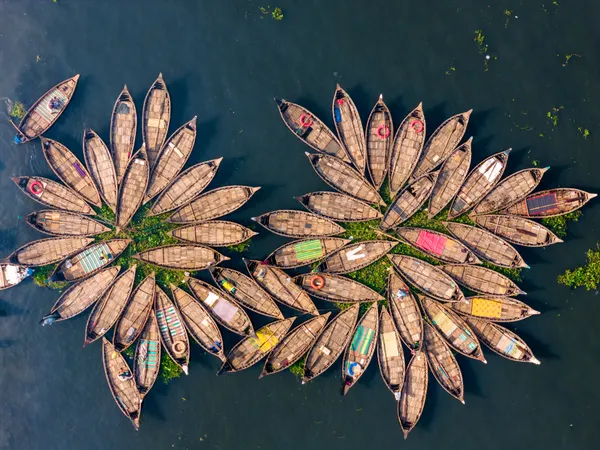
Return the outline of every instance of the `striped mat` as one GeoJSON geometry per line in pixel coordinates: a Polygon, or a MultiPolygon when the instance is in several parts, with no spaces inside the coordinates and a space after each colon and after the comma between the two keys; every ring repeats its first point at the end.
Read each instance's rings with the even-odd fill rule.
{"type": "Polygon", "coordinates": [[[375,330],[368,328],[361,325],[357,329],[356,333],[354,335],[351,346],[351,350],[359,353],[363,355],[367,355],[368,350],[375,334],[375,330]]]}
{"type": "Polygon", "coordinates": [[[296,256],[299,261],[305,261],[314,259],[319,258],[323,256],[323,252],[322,245],[320,240],[310,240],[294,244],[294,249],[296,256]]]}
{"type": "Polygon", "coordinates": [[[89,273],[105,265],[112,260],[113,257],[109,248],[105,243],[84,250],[78,257],[77,260],[81,265],[85,273],[89,273]]]}
{"type": "Polygon", "coordinates": [[[158,364],[158,342],[151,340],[141,339],[140,346],[140,353],[138,357],[138,364],[148,368],[155,368],[158,364]]]}
{"type": "Polygon", "coordinates": [[[168,333],[173,337],[179,336],[185,333],[183,326],[173,305],[171,305],[166,308],[161,309],[157,311],[157,318],[159,323],[159,327],[162,335],[164,336],[168,333]]]}

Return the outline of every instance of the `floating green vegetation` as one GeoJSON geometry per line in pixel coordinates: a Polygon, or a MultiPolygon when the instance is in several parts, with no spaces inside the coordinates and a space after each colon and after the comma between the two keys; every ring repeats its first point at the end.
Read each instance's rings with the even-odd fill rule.
{"type": "Polygon", "coordinates": [[[280,21],[285,17],[281,8],[277,7],[271,10],[271,8],[269,4],[265,9],[265,7],[261,7],[259,8],[262,14],[265,15],[271,15],[272,18],[277,21],[280,21]]]}
{"type": "Polygon", "coordinates": [[[445,75],[449,75],[457,70],[456,69],[454,66],[453,66],[451,66],[448,71],[446,71],[445,75]]]}
{"type": "Polygon", "coordinates": [[[306,360],[306,355],[305,355],[296,362],[289,367],[289,371],[296,376],[300,378],[302,378],[303,377],[306,360]]]}
{"type": "Polygon", "coordinates": [[[549,110],[546,114],[546,115],[553,127],[553,128],[557,126],[558,124],[559,117],[558,116],[558,112],[564,108],[564,106],[560,106],[558,107],[553,107],[550,112],[549,110]]]}
{"type": "Polygon", "coordinates": [[[21,119],[25,116],[26,112],[26,110],[23,104],[23,103],[16,101],[13,105],[10,112],[10,116],[17,119],[21,119]]]}
{"type": "Polygon", "coordinates": [[[534,167],[538,167],[540,163],[540,161],[536,159],[532,161],[533,168],[534,167]]]}
{"type": "Polygon", "coordinates": [[[506,9],[504,11],[504,15],[506,16],[505,27],[506,28],[508,27],[509,21],[511,16],[513,12],[512,10],[506,9]]]}
{"type": "Polygon", "coordinates": [[[49,278],[57,267],[57,264],[50,265],[34,268],[33,280],[36,285],[43,287],[47,287],[58,290],[62,290],[68,287],[69,283],[65,281],[59,282],[55,282],[49,281],[49,278]]]}
{"type": "Polygon", "coordinates": [[[163,351],[161,357],[160,376],[163,382],[167,384],[172,380],[182,375],[183,373],[182,369],[175,363],[167,353],[163,351]]]}
{"type": "Polygon", "coordinates": [[[475,30],[474,35],[474,40],[476,43],[479,49],[479,53],[482,54],[487,53],[488,47],[488,46],[485,42],[486,38],[482,31],[483,30],[475,30]]]}
{"type": "Polygon", "coordinates": [[[590,135],[591,134],[589,130],[587,128],[579,127],[578,126],[578,131],[582,136],[585,139],[587,139],[590,135]]]}
{"type": "Polygon", "coordinates": [[[546,218],[542,219],[542,224],[549,228],[559,237],[565,237],[567,234],[567,227],[569,221],[577,222],[583,214],[580,210],[578,210],[561,216],[546,218]]]}
{"type": "Polygon", "coordinates": [[[249,248],[251,244],[251,239],[249,239],[245,241],[235,245],[227,246],[226,248],[231,251],[241,253],[246,252],[249,248]]]}
{"type": "Polygon", "coordinates": [[[574,57],[576,57],[581,58],[582,56],[578,54],[567,54],[563,56],[565,56],[565,60],[562,65],[564,67],[566,67],[571,59],[574,57]]]}
{"type": "Polygon", "coordinates": [[[600,245],[597,244],[596,249],[592,249],[588,250],[586,255],[587,259],[587,263],[585,265],[578,267],[573,270],[566,270],[566,272],[558,277],[558,283],[571,287],[571,288],[584,287],[588,290],[597,289],[597,287],[600,282],[600,245]]]}

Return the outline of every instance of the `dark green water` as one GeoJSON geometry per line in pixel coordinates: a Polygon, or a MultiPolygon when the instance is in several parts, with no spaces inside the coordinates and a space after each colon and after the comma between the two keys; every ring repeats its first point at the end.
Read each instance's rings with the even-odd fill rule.
{"type": "MultiPolygon", "coordinates": [[[[300,207],[292,197],[325,187],[311,169],[303,153],[306,149],[282,124],[271,98],[279,96],[304,104],[331,125],[330,104],[336,81],[349,90],[365,119],[379,93],[383,93],[397,124],[419,101],[423,101],[430,131],[452,114],[474,107],[467,135],[474,135],[474,162],[507,147],[514,147],[509,172],[530,166],[534,160],[552,167],[541,187],[570,186],[600,192],[597,172],[600,125],[597,45],[600,40],[597,2],[493,1],[279,1],[286,17],[280,22],[261,16],[258,1],[58,0],[7,0],[0,2],[0,96],[31,103],[51,85],[75,73],[83,74],[73,102],[49,134],[80,154],[82,128],[94,127],[106,141],[113,102],[126,82],[140,111],[144,95],[159,71],[163,72],[173,99],[172,129],[197,114],[200,132],[190,164],[220,156],[226,157],[212,185],[245,184],[264,186],[248,205],[231,218],[246,223],[251,216],[274,209],[300,207]],[[472,33],[481,28],[492,57],[487,73],[472,33]],[[558,127],[553,128],[545,113],[560,106],[558,127]],[[592,135],[585,141],[576,128],[588,128],[592,135]],[[567,53],[581,54],[562,67],[567,53]],[[512,10],[508,23],[503,10],[512,10]]],[[[542,366],[515,364],[487,352],[488,366],[460,357],[466,385],[466,407],[449,397],[431,378],[425,413],[406,443],[402,441],[393,399],[381,381],[375,363],[345,399],[340,396],[339,364],[305,387],[287,373],[257,381],[259,366],[238,374],[215,377],[219,362],[194,348],[189,376],[166,386],[159,381],[145,402],[141,431],[136,433],[114,404],[103,376],[99,344],[81,350],[85,316],[44,329],[37,322],[56,300],[56,292],[35,287],[30,280],[0,296],[0,448],[21,449],[397,449],[597,449],[599,407],[600,305],[595,292],[571,291],[554,282],[565,269],[584,262],[584,251],[596,243],[600,209],[597,201],[585,208],[583,220],[571,226],[565,244],[522,253],[532,267],[521,286],[530,294],[524,299],[543,314],[512,327],[531,345],[542,366]]],[[[37,142],[15,147],[12,127],[2,119],[0,123],[0,254],[5,255],[24,243],[42,237],[18,219],[38,207],[16,190],[9,175],[51,175],[37,142]]],[[[285,240],[262,232],[251,247],[251,257],[262,258],[285,240]]],[[[235,336],[226,335],[227,348],[235,342],[235,336]]]]}

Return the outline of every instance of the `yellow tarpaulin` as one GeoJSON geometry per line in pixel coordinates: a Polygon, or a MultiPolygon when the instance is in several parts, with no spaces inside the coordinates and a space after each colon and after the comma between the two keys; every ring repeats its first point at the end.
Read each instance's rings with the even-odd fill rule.
{"type": "Polygon", "coordinates": [[[270,329],[264,329],[256,332],[256,338],[251,338],[251,343],[255,348],[259,349],[264,353],[269,352],[273,347],[277,345],[279,341],[270,329]]]}
{"type": "Polygon", "coordinates": [[[501,318],[502,308],[502,303],[494,300],[481,298],[474,298],[472,301],[472,314],[478,317],[497,318],[501,318]]]}

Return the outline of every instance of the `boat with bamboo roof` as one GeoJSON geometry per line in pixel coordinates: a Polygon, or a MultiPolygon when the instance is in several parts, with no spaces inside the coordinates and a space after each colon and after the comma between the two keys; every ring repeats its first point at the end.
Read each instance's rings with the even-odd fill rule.
{"type": "Polygon", "coordinates": [[[74,237],[57,237],[31,241],[16,250],[6,259],[12,263],[19,264],[26,267],[35,267],[48,265],[56,263],[78,252],[92,242],[94,238],[74,237]]]}
{"type": "Polygon", "coordinates": [[[117,405],[123,414],[130,419],[135,429],[139,430],[142,399],[137,387],[133,374],[125,359],[106,338],[103,338],[102,345],[102,354],[104,370],[110,390],[117,405]]]}
{"type": "Polygon", "coordinates": [[[400,398],[397,407],[397,416],[406,441],[409,433],[417,424],[423,412],[427,395],[428,381],[428,366],[427,359],[424,352],[418,351],[412,357],[407,366],[400,398]]]}
{"type": "Polygon", "coordinates": [[[303,384],[322,374],[334,364],[349,343],[355,329],[358,318],[359,308],[359,304],[355,304],[342,311],[332,320],[327,325],[312,346],[306,358],[302,383],[303,384]]]}
{"type": "Polygon", "coordinates": [[[444,340],[430,324],[425,323],[424,334],[424,346],[429,368],[434,377],[446,392],[464,404],[464,383],[461,370],[456,358],[444,340]]]}
{"type": "Polygon", "coordinates": [[[387,173],[387,166],[390,153],[394,138],[392,116],[387,106],[383,100],[383,95],[380,94],[379,98],[372,110],[367,121],[366,131],[367,147],[367,165],[369,174],[373,184],[378,190],[381,186],[387,173]]]}
{"type": "Polygon", "coordinates": [[[330,220],[309,212],[290,210],[278,210],[261,215],[257,217],[252,217],[251,219],[273,233],[281,236],[293,238],[324,237],[341,234],[346,230],[343,227],[330,220]]]}
{"type": "Polygon", "coordinates": [[[144,100],[142,114],[142,139],[146,146],[150,166],[153,166],[166,139],[170,122],[171,114],[171,101],[169,92],[161,72],[151,86],[144,100]]]}
{"type": "Polygon", "coordinates": [[[517,245],[531,247],[543,247],[564,241],[547,228],[537,222],[521,217],[509,215],[479,215],[472,218],[477,225],[486,229],[510,243],[517,245]]]}
{"type": "Polygon", "coordinates": [[[201,195],[194,200],[180,208],[170,215],[167,220],[172,223],[187,223],[200,222],[215,219],[226,215],[238,209],[250,200],[254,193],[258,191],[261,187],[237,186],[227,186],[209,191],[201,195]]]}
{"type": "Polygon", "coordinates": [[[463,315],[494,322],[510,322],[519,321],[534,315],[540,314],[540,312],[532,308],[526,304],[516,299],[510,297],[480,296],[467,297],[468,303],[457,303],[450,306],[453,310],[463,315]]]}
{"type": "Polygon", "coordinates": [[[303,239],[290,242],[280,247],[274,251],[264,260],[267,264],[276,266],[285,269],[295,268],[312,264],[319,261],[348,244],[352,240],[348,239],[328,237],[329,238],[309,239],[303,239]]]}
{"type": "Polygon", "coordinates": [[[465,213],[479,203],[499,182],[506,168],[511,148],[507,150],[497,153],[480,162],[468,175],[452,202],[448,215],[448,219],[451,220],[465,213]]]}
{"type": "Polygon", "coordinates": [[[188,278],[188,285],[192,293],[199,301],[210,313],[215,320],[221,325],[234,333],[244,336],[250,336],[254,335],[254,328],[247,314],[239,304],[232,298],[220,290],[200,280],[193,278],[188,278]]]}
{"type": "Polygon", "coordinates": [[[530,194],[525,199],[521,200],[501,211],[502,214],[507,214],[535,218],[544,218],[560,216],[578,210],[590,200],[596,197],[597,194],[571,188],[555,188],[530,194]]]}
{"type": "Polygon", "coordinates": [[[437,231],[414,227],[398,227],[394,230],[401,239],[434,259],[448,263],[463,264],[477,264],[482,263],[470,249],[458,240],[437,231]]]}
{"type": "Polygon", "coordinates": [[[526,292],[522,291],[514,282],[505,276],[493,270],[479,266],[455,265],[446,265],[440,267],[444,272],[449,275],[460,284],[476,293],[499,296],[505,296],[526,295],[526,292]]]}
{"type": "Polygon", "coordinates": [[[13,141],[18,144],[27,142],[40,136],[46,132],[58,119],[70,102],[75,91],[80,75],[78,74],[61,82],[54,86],[35,102],[32,107],[28,110],[15,127],[18,131],[13,141]]]}
{"type": "Polygon", "coordinates": [[[395,270],[391,269],[388,276],[386,291],[389,305],[393,320],[403,343],[412,351],[420,351],[423,341],[423,318],[415,298],[409,287],[395,270]]]}
{"type": "Polygon", "coordinates": [[[281,342],[291,327],[296,318],[296,316],[275,321],[270,323],[256,331],[256,336],[247,336],[235,345],[229,352],[226,360],[218,372],[218,376],[224,373],[236,372],[247,369],[260,361],[272,352],[275,347],[281,342]]]}
{"type": "Polygon", "coordinates": [[[332,104],[332,111],[335,127],[340,140],[344,147],[347,155],[356,169],[361,173],[365,173],[366,159],[366,149],[365,134],[362,122],[357,108],[352,99],[344,89],[337,83],[332,104]]]}
{"type": "Polygon", "coordinates": [[[67,187],[55,181],[46,178],[35,176],[31,177],[23,176],[11,177],[11,179],[28,197],[45,206],[87,215],[95,215],[95,212],[83,197],[67,187]]]}
{"type": "Polygon", "coordinates": [[[133,367],[135,382],[139,393],[142,398],[148,393],[153,386],[160,372],[161,360],[161,345],[159,328],[155,314],[151,311],[150,316],[146,323],[138,341],[136,345],[133,367]]]}
{"type": "Polygon", "coordinates": [[[377,343],[377,349],[378,363],[381,376],[384,382],[397,401],[400,400],[405,373],[405,363],[400,335],[386,306],[383,306],[379,318],[379,331],[377,343]]]}
{"type": "Polygon", "coordinates": [[[283,99],[275,99],[282,119],[286,126],[296,137],[316,151],[336,157],[346,162],[351,162],[343,146],[338,140],[330,129],[319,119],[313,114],[305,108],[301,106],[283,99]]]}
{"type": "Polygon", "coordinates": [[[234,222],[221,220],[213,220],[201,223],[183,226],[170,231],[167,233],[180,241],[194,243],[203,244],[215,247],[219,247],[236,245],[246,241],[259,233],[234,222]]]}
{"type": "Polygon", "coordinates": [[[118,197],[118,185],[115,167],[109,150],[105,143],[96,132],[90,129],[85,129],[83,133],[83,150],[84,160],[90,175],[98,189],[100,196],[113,212],[116,212],[118,197]]]}
{"type": "Polygon", "coordinates": [[[161,288],[157,286],[155,297],[155,311],[160,333],[162,343],[167,353],[170,357],[181,369],[187,376],[189,372],[190,347],[189,339],[182,320],[181,315],[173,302],[161,288]]]}
{"type": "Polygon", "coordinates": [[[41,210],[33,212],[26,216],[25,222],[35,229],[43,233],[54,236],[75,236],[84,237],[93,236],[110,231],[110,229],[101,223],[86,216],[71,212],[59,210],[41,210]]]}
{"type": "Polygon", "coordinates": [[[397,245],[398,242],[382,240],[371,240],[369,241],[362,241],[346,246],[326,257],[317,268],[318,271],[327,273],[340,274],[350,273],[365,267],[375,262],[383,257],[397,245]]]}
{"type": "Polygon", "coordinates": [[[119,191],[116,215],[116,225],[120,228],[125,228],[129,223],[143,202],[144,193],[148,184],[150,170],[144,144],[133,156],[132,156],[122,177],[119,191]]]}
{"type": "Polygon", "coordinates": [[[24,266],[14,264],[6,263],[0,263],[0,290],[8,289],[17,285],[23,281],[24,279],[33,274],[33,270],[24,266]]]}
{"type": "Polygon", "coordinates": [[[439,268],[417,258],[398,254],[388,255],[389,259],[398,272],[410,283],[426,294],[442,302],[464,302],[465,298],[459,287],[452,277],[439,268]]]}
{"type": "Polygon", "coordinates": [[[319,177],[328,185],[339,192],[344,193],[370,204],[378,204],[384,206],[385,203],[375,188],[357,171],[349,165],[339,159],[332,156],[320,154],[313,154],[305,152],[313,168],[319,177]]]}
{"type": "Polygon", "coordinates": [[[110,147],[119,185],[124,176],[130,159],[133,153],[135,141],[137,125],[137,117],[135,104],[128,90],[126,84],[114,105],[111,117],[110,132],[110,147]]]}
{"type": "Polygon", "coordinates": [[[134,258],[144,262],[167,268],[178,270],[197,271],[207,269],[231,258],[225,256],[209,247],[197,244],[180,245],[176,244],[153,248],[139,253],[133,256],[134,258]]]}
{"type": "Polygon", "coordinates": [[[313,213],[335,221],[348,222],[359,222],[373,220],[381,218],[382,214],[367,203],[345,194],[334,192],[320,191],[303,195],[295,198],[306,208],[313,213]]]}
{"type": "Polygon", "coordinates": [[[259,379],[267,375],[278,373],[293,365],[305,355],[324,329],[331,312],[325,314],[313,317],[296,327],[288,333],[268,356],[261,373],[259,379]]]}
{"type": "Polygon", "coordinates": [[[342,391],[343,395],[347,394],[350,388],[356,384],[368,366],[375,352],[379,333],[379,322],[378,305],[375,301],[359,320],[349,345],[344,354],[342,365],[342,391]]]}
{"type": "Polygon", "coordinates": [[[300,286],[313,297],[319,298],[327,301],[339,303],[353,303],[376,302],[385,299],[380,294],[365,285],[349,278],[339,275],[315,272],[299,275],[293,278],[293,281],[300,286]]]}

